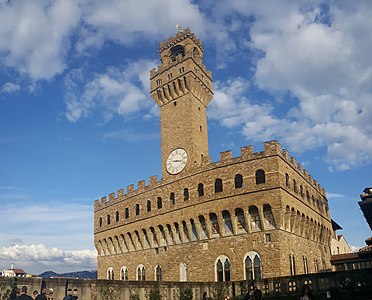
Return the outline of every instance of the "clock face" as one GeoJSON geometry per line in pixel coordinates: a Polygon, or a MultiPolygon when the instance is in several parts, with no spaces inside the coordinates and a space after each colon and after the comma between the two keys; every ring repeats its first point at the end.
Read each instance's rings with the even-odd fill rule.
{"type": "Polygon", "coordinates": [[[186,166],[187,160],[187,151],[181,148],[177,148],[170,153],[166,162],[166,168],[169,173],[173,175],[180,173],[184,168],[186,166]]]}

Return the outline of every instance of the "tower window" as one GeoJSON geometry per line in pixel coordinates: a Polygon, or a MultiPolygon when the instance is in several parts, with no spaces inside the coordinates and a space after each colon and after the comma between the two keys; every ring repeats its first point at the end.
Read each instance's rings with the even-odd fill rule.
{"type": "Polygon", "coordinates": [[[135,207],[136,215],[139,215],[140,213],[140,205],[138,204],[137,203],[135,207]]]}
{"type": "Polygon", "coordinates": [[[204,196],[204,187],[202,183],[199,183],[198,186],[198,193],[199,197],[202,196],[204,196]]]}
{"type": "Polygon", "coordinates": [[[172,73],[169,73],[168,75],[168,79],[172,79],[172,73]]]}
{"type": "Polygon", "coordinates": [[[222,179],[216,179],[215,182],[215,193],[222,192],[223,190],[222,179]]]}
{"type": "Polygon", "coordinates": [[[99,226],[102,227],[102,217],[100,217],[99,220],[99,226]]]}
{"type": "Polygon", "coordinates": [[[264,170],[260,169],[261,170],[257,170],[256,173],[256,184],[261,184],[265,183],[265,174],[264,170]]]}
{"type": "Polygon", "coordinates": [[[119,220],[119,213],[120,212],[116,211],[116,222],[120,221],[119,220]]]}
{"type": "Polygon", "coordinates": [[[189,200],[189,192],[188,188],[184,188],[184,199],[185,201],[189,200]]]}
{"type": "Polygon", "coordinates": [[[147,212],[150,212],[151,210],[151,201],[148,200],[147,203],[147,212]]]}
{"type": "Polygon", "coordinates": [[[175,203],[175,196],[174,192],[171,192],[170,195],[170,202],[173,206],[175,203]]]}
{"type": "Polygon", "coordinates": [[[110,219],[110,215],[107,215],[107,224],[109,225],[111,223],[110,219]]]}
{"type": "Polygon", "coordinates": [[[242,188],[243,186],[243,176],[241,174],[237,174],[235,177],[235,186],[236,190],[238,188],[242,188]]]}
{"type": "Polygon", "coordinates": [[[174,106],[177,106],[177,102],[175,101],[173,102],[174,106]]]}
{"type": "Polygon", "coordinates": [[[171,50],[171,54],[170,54],[172,61],[176,61],[176,57],[179,55],[185,56],[185,50],[183,46],[181,45],[177,45],[173,47],[169,50],[171,50]]]}
{"type": "Polygon", "coordinates": [[[200,126],[200,131],[202,131],[202,126],[200,126]]]}
{"type": "Polygon", "coordinates": [[[163,198],[159,197],[157,199],[157,205],[158,209],[161,209],[162,207],[162,199],[163,198]]]}
{"type": "Polygon", "coordinates": [[[128,219],[129,217],[129,209],[127,208],[125,208],[125,218],[128,219]]]}

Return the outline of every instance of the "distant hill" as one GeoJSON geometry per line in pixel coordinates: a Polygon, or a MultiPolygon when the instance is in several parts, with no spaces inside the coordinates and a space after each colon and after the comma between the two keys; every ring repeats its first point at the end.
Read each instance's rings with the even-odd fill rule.
{"type": "Polygon", "coordinates": [[[45,278],[58,277],[67,277],[71,278],[88,279],[96,279],[97,277],[97,271],[95,270],[91,270],[93,271],[80,271],[64,273],[58,273],[51,271],[47,271],[42,273],[37,276],[45,278]]]}

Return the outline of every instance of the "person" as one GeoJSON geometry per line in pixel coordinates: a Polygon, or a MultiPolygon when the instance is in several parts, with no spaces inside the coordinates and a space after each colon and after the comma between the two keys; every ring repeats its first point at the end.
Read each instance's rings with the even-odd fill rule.
{"type": "Polygon", "coordinates": [[[41,294],[38,295],[35,300],[47,300],[46,296],[47,292],[48,292],[46,288],[43,288],[41,294]]]}
{"type": "Polygon", "coordinates": [[[72,290],[73,289],[69,288],[68,287],[67,294],[63,299],[64,300],[72,300],[73,299],[72,296],[73,298],[72,294],[72,290]]]}
{"type": "Polygon", "coordinates": [[[262,298],[262,291],[257,288],[257,286],[254,286],[254,288],[244,296],[243,300],[261,300],[262,298]]]}
{"type": "Polygon", "coordinates": [[[202,300],[207,300],[207,292],[204,291],[203,293],[202,300]]]}
{"type": "Polygon", "coordinates": [[[34,290],[32,295],[33,299],[36,299],[39,294],[37,290],[34,290]]]}
{"type": "Polygon", "coordinates": [[[21,290],[21,294],[14,299],[17,300],[33,300],[33,298],[31,296],[27,295],[27,286],[22,286],[21,290]]]}
{"type": "Polygon", "coordinates": [[[304,284],[302,288],[302,290],[300,300],[313,300],[313,296],[309,286],[310,285],[304,284]]]}
{"type": "Polygon", "coordinates": [[[78,290],[75,288],[73,291],[73,293],[72,300],[77,300],[78,298],[78,290]]]}
{"type": "Polygon", "coordinates": [[[231,299],[228,292],[227,293],[224,299],[225,300],[230,300],[231,299]]]}

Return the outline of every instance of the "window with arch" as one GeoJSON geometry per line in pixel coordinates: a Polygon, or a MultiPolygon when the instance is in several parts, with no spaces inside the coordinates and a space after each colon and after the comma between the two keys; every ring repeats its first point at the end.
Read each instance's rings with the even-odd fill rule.
{"type": "Polygon", "coordinates": [[[162,199],[163,198],[159,197],[157,199],[157,208],[160,209],[162,208],[162,199]]]}
{"type": "Polygon", "coordinates": [[[107,271],[107,279],[110,280],[114,280],[114,269],[111,267],[109,267],[107,271]]]}
{"type": "Polygon", "coordinates": [[[262,184],[266,182],[265,177],[265,171],[261,169],[257,170],[255,175],[256,179],[256,184],[262,184]]]}
{"type": "Polygon", "coordinates": [[[314,258],[314,267],[315,273],[318,273],[319,269],[318,260],[317,258],[314,258]]]}
{"type": "Polygon", "coordinates": [[[260,256],[257,252],[253,251],[249,251],[246,255],[244,260],[245,276],[245,280],[260,280],[262,277],[262,262],[260,256]]]}
{"type": "Polygon", "coordinates": [[[170,202],[173,206],[175,203],[175,196],[174,192],[171,192],[170,195],[170,202]]]}
{"type": "Polygon", "coordinates": [[[190,200],[189,199],[189,189],[188,188],[184,188],[184,192],[183,193],[184,197],[184,201],[190,200]]]}
{"type": "Polygon", "coordinates": [[[204,196],[204,187],[202,183],[199,183],[198,186],[198,195],[199,197],[204,196]]]}
{"type": "Polygon", "coordinates": [[[215,264],[216,280],[217,282],[230,281],[231,267],[230,259],[227,257],[223,255],[222,255],[218,257],[215,264]]]}
{"type": "Polygon", "coordinates": [[[295,193],[298,193],[298,189],[296,180],[294,178],[293,183],[293,189],[295,193]]]}
{"type": "Polygon", "coordinates": [[[111,224],[110,215],[107,215],[107,223],[109,226],[110,222],[111,224]]]}
{"type": "Polygon", "coordinates": [[[214,185],[215,193],[222,192],[223,190],[223,188],[222,179],[216,179],[214,185]]]}
{"type": "Polygon", "coordinates": [[[103,217],[100,217],[99,220],[99,226],[102,227],[102,221],[103,223],[102,218],[103,217]]]}
{"type": "Polygon", "coordinates": [[[251,225],[252,231],[257,231],[261,230],[261,224],[258,209],[256,206],[250,206],[249,209],[249,213],[251,221],[251,225]]]}
{"type": "Polygon", "coordinates": [[[136,276],[137,274],[136,278],[137,276],[137,281],[145,281],[146,279],[145,271],[145,267],[141,264],[142,265],[138,265],[136,273],[137,273],[136,276]]]}
{"type": "Polygon", "coordinates": [[[235,177],[234,181],[235,185],[235,189],[242,188],[243,186],[243,176],[240,174],[236,174],[235,177]]]}
{"type": "Polygon", "coordinates": [[[289,254],[290,272],[290,275],[296,275],[295,259],[295,257],[293,253],[289,254]]]}
{"type": "Polygon", "coordinates": [[[263,210],[264,220],[267,227],[271,228],[275,228],[275,223],[274,216],[272,212],[271,206],[268,204],[264,204],[263,206],[263,210]]]}
{"type": "Polygon", "coordinates": [[[220,230],[218,222],[217,215],[215,213],[211,213],[209,214],[211,225],[211,235],[214,236],[220,236],[220,230]]]}
{"type": "Polygon", "coordinates": [[[304,274],[308,274],[309,273],[308,268],[308,262],[307,257],[305,254],[303,257],[304,274]]]}
{"type": "Polygon", "coordinates": [[[151,202],[149,199],[147,202],[147,212],[150,212],[151,210],[151,202]]]}
{"type": "Polygon", "coordinates": [[[119,220],[119,213],[120,212],[116,211],[115,218],[116,222],[120,221],[119,220]]]}
{"type": "Polygon", "coordinates": [[[304,186],[300,185],[300,193],[301,197],[304,197],[304,194],[303,187],[304,186]]]}
{"type": "Polygon", "coordinates": [[[162,269],[160,265],[157,265],[155,269],[155,281],[159,281],[159,282],[163,280],[163,276],[162,269]]]}
{"type": "Polygon", "coordinates": [[[129,208],[125,208],[125,218],[128,219],[129,217],[129,208]]]}
{"type": "Polygon", "coordinates": [[[181,262],[179,267],[180,271],[180,282],[184,282],[187,281],[187,265],[185,263],[181,262]]]}
{"type": "Polygon", "coordinates": [[[120,273],[121,273],[120,279],[123,281],[128,281],[128,271],[127,267],[123,266],[121,269],[120,273]]]}
{"type": "Polygon", "coordinates": [[[308,189],[306,192],[307,201],[310,203],[310,195],[308,189]]]}
{"type": "Polygon", "coordinates": [[[286,182],[286,186],[289,187],[289,181],[290,181],[288,173],[285,174],[286,182]]]}
{"type": "Polygon", "coordinates": [[[137,216],[140,214],[140,206],[141,205],[137,204],[135,206],[135,212],[137,216]]]}

